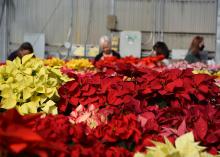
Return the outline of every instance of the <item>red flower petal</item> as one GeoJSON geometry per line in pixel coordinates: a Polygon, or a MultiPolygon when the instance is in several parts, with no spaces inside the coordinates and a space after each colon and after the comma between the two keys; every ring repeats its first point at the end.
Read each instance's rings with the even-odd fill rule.
{"type": "Polygon", "coordinates": [[[27,141],[33,141],[38,142],[43,141],[42,137],[40,136],[36,133],[31,130],[31,129],[23,127],[23,126],[15,124],[10,124],[3,133],[3,130],[0,130],[0,134],[9,138],[11,137],[12,138],[16,138],[21,139],[27,141]]]}
{"type": "Polygon", "coordinates": [[[177,132],[178,136],[180,136],[184,134],[185,134],[186,130],[187,132],[186,127],[186,123],[184,119],[183,121],[178,128],[177,132]]]}
{"type": "Polygon", "coordinates": [[[198,88],[201,92],[206,93],[210,92],[209,91],[209,89],[207,85],[200,85],[198,88]]]}
{"type": "Polygon", "coordinates": [[[207,133],[208,128],[207,121],[205,120],[201,117],[195,122],[194,127],[194,131],[197,136],[200,140],[203,140],[207,133]]]}
{"type": "Polygon", "coordinates": [[[175,87],[176,88],[183,87],[183,80],[182,79],[178,79],[166,85],[165,89],[170,92],[174,92],[175,87]]]}
{"type": "Polygon", "coordinates": [[[206,100],[205,96],[199,93],[196,94],[196,95],[199,101],[201,101],[206,100]]]}
{"type": "Polygon", "coordinates": [[[15,144],[11,144],[10,146],[10,149],[15,153],[19,153],[27,147],[27,143],[19,143],[15,144]]]}
{"type": "Polygon", "coordinates": [[[79,98],[73,97],[71,97],[69,101],[72,105],[77,106],[79,102],[79,98]]]}
{"type": "Polygon", "coordinates": [[[207,76],[209,75],[202,74],[198,74],[194,76],[194,83],[195,81],[196,85],[200,85],[203,81],[207,80],[207,76]]]}

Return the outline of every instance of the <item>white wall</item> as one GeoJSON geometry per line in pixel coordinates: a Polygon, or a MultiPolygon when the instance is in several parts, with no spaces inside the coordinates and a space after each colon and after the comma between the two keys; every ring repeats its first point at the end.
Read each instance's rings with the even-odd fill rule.
{"type": "MultiPolygon", "coordinates": [[[[217,0],[164,0],[165,4],[163,6],[165,11],[161,10],[163,17],[160,23],[163,27],[164,32],[164,41],[167,42],[170,48],[188,48],[190,41],[197,34],[202,34],[205,38],[207,50],[215,51],[216,11],[217,0]]],[[[16,8],[15,13],[15,18],[12,22],[10,41],[13,43],[22,43],[24,32],[38,32],[46,34],[46,43],[53,45],[62,45],[66,39],[70,23],[70,19],[72,11],[71,6],[71,0],[61,0],[60,5],[48,24],[45,30],[41,31],[54,9],[60,0],[14,0],[16,8]]],[[[106,28],[106,17],[110,12],[110,0],[73,0],[74,4],[73,15],[73,19],[74,23],[73,28],[73,42],[79,44],[84,44],[87,37],[87,28],[89,15],[92,19],[90,30],[90,33],[88,37],[88,43],[93,44],[97,44],[100,36],[104,34],[111,34],[106,28]],[[89,3],[93,1],[92,16],[89,11],[89,3]]],[[[159,2],[159,0],[115,0],[115,13],[118,19],[118,30],[139,30],[144,31],[143,36],[143,47],[150,49],[152,45],[152,40],[150,44],[145,43],[150,37],[150,33],[155,29],[154,20],[154,11],[153,2],[159,2]]],[[[156,13],[157,15],[160,9],[157,8],[156,13]]]]}

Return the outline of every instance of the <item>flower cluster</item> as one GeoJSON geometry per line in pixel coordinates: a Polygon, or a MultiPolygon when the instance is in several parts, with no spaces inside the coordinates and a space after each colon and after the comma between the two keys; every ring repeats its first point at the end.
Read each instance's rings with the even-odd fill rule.
{"type": "Polygon", "coordinates": [[[158,56],[151,56],[143,58],[138,58],[132,57],[132,56],[119,59],[118,59],[114,57],[108,57],[103,60],[96,62],[95,63],[96,68],[106,71],[106,69],[109,70],[114,70],[121,69],[120,66],[123,65],[135,67],[152,68],[156,67],[161,66],[160,61],[162,61],[164,58],[163,54],[158,56]]]}
{"type": "Polygon", "coordinates": [[[218,137],[219,131],[218,126],[219,118],[219,108],[216,104],[220,102],[219,96],[220,90],[215,83],[214,77],[203,74],[194,75],[191,69],[182,70],[176,69],[167,70],[160,72],[147,69],[136,68],[128,70],[127,66],[122,64],[122,68],[113,75],[103,72],[88,76],[75,76],[75,80],[67,83],[58,90],[61,97],[59,104],[59,112],[69,116],[78,114],[77,109],[82,107],[85,112],[81,118],[88,124],[87,119],[91,117],[92,113],[88,112],[90,104],[94,107],[93,111],[103,109],[107,112],[107,123],[98,123],[93,131],[94,136],[109,147],[117,145],[118,146],[122,145],[130,151],[144,151],[145,146],[153,146],[152,140],[163,141],[163,136],[167,137],[172,141],[186,132],[193,131],[196,140],[201,142],[201,144],[207,147],[210,152],[216,154],[219,149],[218,137]]]}
{"type": "MultiPolygon", "coordinates": [[[[54,141],[49,138],[45,139],[42,135],[47,135],[45,134],[50,131],[47,130],[51,130],[50,132],[57,129],[57,127],[49,128],[46,127],[48,127],[48,123],[40,126],[38,126],[38,128],[48,128],[42,134],[41,129],[37,129],[40,131],[38,132],[34,131],[33,128],[35,124],[35,121],[39,119],[41,117],[38,115],[31,116],[27,116],[21,117],[16,110],[8,110],[8,111],[0,115],[0,155],[3,156],[9,157],[14,156],[18,157],[29,156],[37,156],[41,157],[48,156],[55,156],[60,157],[65,155],[68,151],[66,147],[63,147],[63,143],[62,143],[60,138],[64,136],[57,136],[54,141]]],[[[52,133],[49,137],[54,136],[52,133]]],[[[53,123],[57,123],[54,120],[53,123]]]]}
{"type": "Polygon", "coordinates": [[[56,114],[57,110],[55,103],[59,98],[57,90],[61,84],[70,80],[67,76],[62,75],[59,69],[44,66],[43,61],[37,58],[32,58],[33,54],[24,56],[23,59],[17,58],[13,61],[7,61],[6,64],[0,67],[0,95],[1,103],[0,108],[7,109],[15,108],[22,114],[36,113],[40,111],[47,113],[51,113],[56,114]]]}
{"type": "Polygon", "coordinates": [[[64,61],[58,58],[53,58],[55,57],[44,60],[44,64],[47,66],[55,67],[58,66],[62,66],[66,63],[64,61]]]}
{"type": "Polygon", "coordinates": [[[93,69],[94,67],[92,63],[87,59],[83,58],[79,59],[73,59],[66,62],[65,66],[70,69],[73,69],[78,71],[83,70],[93,69]]]}
{"type": "Polygon", "coordinates": [[[71,123],[74,124],[82,123],[82,122],[86,123],[89,128],[91,129],[95,128],[99,125],[105,123],[107,123],[107,117],[110,111],[108,109],[107,111],[103,109],[101,110],[100,110],[93,105],[88,105],[88,109],[86,109],[83,105],[79,105],[75,110],[71,112],[70,117],[71,123]]]}
{"type": "Polygon", "coordinates": [[[65,157],[72,156],[76,157],[83,156],[131,157],[137,152],[145,153],[138,155],[147,156],[167,156],[175,154],[176,156],[185,157],[194,154],[203,156],[208,154],[203,151],[216,155],[220,149],[220,109],[218,104],[220,103],[220,89],[216,84],[215,77],[205,74],[193,74],[191,69],[166,69],[159,71],[148,69],[140,64],[140,60],[131,57],[126,59],[116,59],[110,57],[111,63],[104,59],[97,64],[102,71],[91,74],[78,74],[67,68],[62,68],[62,72],[67,74],[74,79],[67,82],[60,87],[58,91],[60,98],[58,104],[57,103],[59,115],[29,115],[21,116],[14,110],[9,110],[0,115],[0,154],[7,154],[4,156],[52,156],[65,157]],[[181,148],[189,146],[191,147],[184,152],[181,148]],[[200,145],[206,147],[201,149],[196,142],[200,142],[200,145]]]}
{"type": "Polygon", "coordinates": [[[210,157],[214,157],[214,156],[205,152],[204,151],[205,148],[200,146],[194,141],[193,134],[191,133],[187,133],[187,134],[180,136],[182,137],[177,138],[175,142],[175,146],[167,139],[165,137],[165,143],[158,142],[154,141],[155,147],[150,147],[148,148],[148,152],[145,156],[145,154],[137,153],[136,152],[135,157],[159,157],[157,156],[164,157],[170,156],[181,157],[187,157],[191,156],[204,157],[208,156],[210,157]]]}
{"type": "MultiPolygon", "coordinates": [[[[147,70],[133,73],[133,79],[129,76],[123,76],[119,75],[115,76],[110,76],[104,73],[98,73],[94,75],[83,77],[75,77],[75,80],[69,82],[62,86],[59,90],[59,95],[61,96],[61,100],[59,106],[60,111],[63,112],[70,109],[71,110],[75,109],[79,104],[84,105],[94,104],[97,107],[102,107],[109,105],[112,107],[120,107],[122,106],[124,110],[132,110],[137,113],[142,111],[144,106],[149,105],[170,106],[177,107],[190,105],[197,104],[215,104],[219,102],[219,93],[220,89],[215,85],[215,81],[213,77],[203,74],[194,75],[190,69],[181,71],[177,69],[173,69],[160,72],[153,71],[151,70],[147,70]]],[[[130,75],[130,74],[126,73],[127,69],[125,69],[123,73],[130,75]]]]}
{"type": "Polygon", "coordinates": [[[180,69],[185,69],[189,68],[197,70],[201,69],[205,69],[203,68],[207,69],[208,67],[206,64],[198,62],[196,63],[188,64],[188,62],[186,61],[178,61],[178,62],[168,65],[168,67],[166,68],[173,69],[177,68],[180,69]]]}

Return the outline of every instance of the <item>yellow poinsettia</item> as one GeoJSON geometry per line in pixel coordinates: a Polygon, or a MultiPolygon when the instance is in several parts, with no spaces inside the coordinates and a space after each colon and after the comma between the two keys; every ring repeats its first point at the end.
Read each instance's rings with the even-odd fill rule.
{"type": "Polygon", "coordinates": [[[175,147],[166,137],[165,139],[165,143],[157,142],[153,142],[155,145],[155,147],[149,147],[147,151],[147,154],[140,153],[136,153],[135,156],[136,157],[214,157],[214,156],[205,152],[204,153],[205,147],[203,147],[199,146],[199,143],[194,141],[193,133],[191,132],[189,133],[185,134],[176,139],[175,143],[175,147]]]}
{"type": "Polygon", "coordinates": [[[193,73],[196,74],[207,74],[211,76],[213,76],[220,77],[220,71],[215,72],[211,71],[210,71],[206,69],[207,70],[194,70],[193,73]]]}
{"type": "Polygon", "coordinates": [[[0,104],[1,104],[0,108],[8,109],[15,108],[19,111],[19,113],[23,115],[25,114],[41,112],[48,113],[57,114],[57,108],[55,103],[59,98],[57,90],[61,84],[70,80],[67,76],[62,75],[59,69],[54,68],[45,66],[42,60],[38,58],[33,58],[33,54],[24,56],[23,59],[17,58],[13,61],[6,61],[6,65],[0,66],[0,96],[1,100],[0,104]]]}
{"type": "Polygon", "coordinates": [[[215,73],[214,72],[214,76],[216,76],[219,80],[220,78],[220,71],[219,71],[215,73]]]}
{"type": "Polygon", "coordinates": [[[52,59],[48,59],[44,60],[44,64],[48,66],[54,67],[57,66],[62,66],[66,63],[64,61],[58,58],[50,58],[52,59]]]}
{"type": "Polygon", "coordinates": [[[193,73],[196,74],[205,74],[212,75],[209,70],[193,70],[193,73]]]}
{"type": "Polygon", "coordinates": [[[94,68],[93,64],[87,59],[81,58],[83,59],[73,59],[69,61],[66,63],[66,67],[70,69],[79,70],[91,69],[94,68]]]}

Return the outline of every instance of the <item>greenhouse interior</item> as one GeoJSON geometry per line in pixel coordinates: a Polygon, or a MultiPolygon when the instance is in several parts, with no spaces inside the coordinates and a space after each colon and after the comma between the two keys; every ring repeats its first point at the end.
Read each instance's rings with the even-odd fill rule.
{"type": "Polygon", "coordinates": [[[220,1],[216,0],[0,0],[0,157],[220,157],[220,1]]]}

